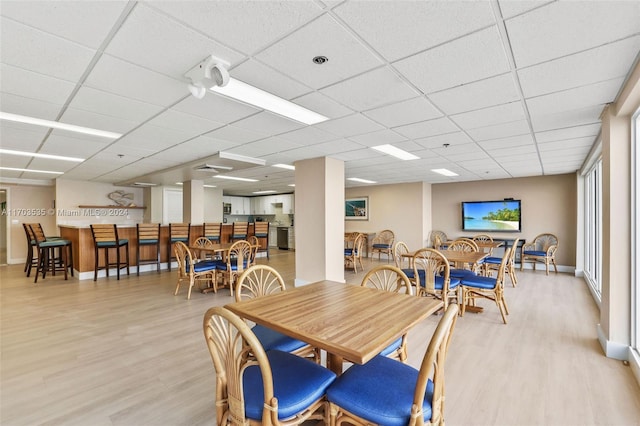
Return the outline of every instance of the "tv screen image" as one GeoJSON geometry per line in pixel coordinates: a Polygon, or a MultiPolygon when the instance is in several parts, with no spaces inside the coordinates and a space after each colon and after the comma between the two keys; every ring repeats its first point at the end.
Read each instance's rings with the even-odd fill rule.
{"type": "Polygon", "coordinates": [[[464,231],[509,232],[521,232],[521,200],[500,200],[498,201],[476,201],[462,202],[462,226],[464,231]]]}

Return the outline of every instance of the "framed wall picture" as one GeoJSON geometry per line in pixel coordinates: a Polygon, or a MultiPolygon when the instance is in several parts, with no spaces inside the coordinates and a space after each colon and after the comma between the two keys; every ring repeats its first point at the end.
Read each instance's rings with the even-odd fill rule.
{"type": "Polygon", "coordinates": [[[369,216],[368,197],[358,197],[354,198],[349,198],[345,199],[345,220],[368,220],[369,216]]]}

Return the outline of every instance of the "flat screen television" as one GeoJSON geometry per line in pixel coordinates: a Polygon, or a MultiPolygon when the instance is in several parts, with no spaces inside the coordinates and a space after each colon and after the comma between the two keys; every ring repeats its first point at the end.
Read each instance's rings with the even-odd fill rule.
{"type": "Polygon", "coordinates": [[[498,200],[494,201],[465,201],[461,203],[462,217],[462,226],[463,230],[468,231],[498,232],[521,232],[521,200],[498,200]]]}

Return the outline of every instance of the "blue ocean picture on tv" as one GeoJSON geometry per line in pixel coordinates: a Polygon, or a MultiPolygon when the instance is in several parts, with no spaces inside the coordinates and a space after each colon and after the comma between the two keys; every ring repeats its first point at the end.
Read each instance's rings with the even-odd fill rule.
{"type": "Polygon", "coordinates": [[[519,232],[521,227],[521,204],[520,200],[505,200],[501,201],[462,202],[463,226],[463,230],[482,231],[494,231],[519,232]]]}

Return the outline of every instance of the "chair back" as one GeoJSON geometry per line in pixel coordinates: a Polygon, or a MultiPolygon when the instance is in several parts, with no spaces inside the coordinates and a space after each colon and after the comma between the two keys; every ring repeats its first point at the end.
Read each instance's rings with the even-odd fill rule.
{"type": "Polygon", "coordinates": [[[190,237],[190,223],[169,223],[169,233],[170,241],[177,240],[188,240],[190,237]]]}
{"type": "Polygon", "coordinates": [[[442,244],[443,243],[448,240],[448,237],[443,231],[433,230],[430,233],[430,240],[432,247],[436,249],[440,249],[442,244]]]}
{"type": "Polygon", "coordinates": [[[466,238],[458,238],[448,245],[447,250],[455,251],[468,252],[475,252],[479,251],[477,244],[473,240],[466,238]]]}
{"type": "Polygon", "coordinates": [[[411,294],[411,284],[409,279],[403,271],[395,266],[389,265],[379,265],[379,266],[372,268],[364,277],[361,283],[361,287],[367,287],[390,292],[396,293],[411,294]]]}
{"type": "Polygon", "coordinates": [[[547,233],[536,236],[533,242],[535,245],[535,251],[542,251],[547,252],[551,248],[555,249],[558,245],[558,238],[554,234],[547,233]]]}
{"type": "Polygon", "coordinates": [[[423,419],[422,407],[429,379],[433,382],[433,391],[431,405],[432,413],[430,423],[434,425],[440,424],[444,424],[444,420],[443,416],[445,396],[444,382],[445,364],[453,330],[454,330],[458,315],[458,308],[457,304],[450,304],[438,324],[431,338],[420,367],[414,395],[412,410],[412,418],[423,419]]]}
{"type": "Polygon", "coordinates": [[[111,242],[119,242],[118,234],[116,224],[91,224],[90,226],[93,238],[95,244],[111,242]]]}
{"type": "Polygon", "coordinates": [[[271,411],[277,412],[277,401],[274,408],[274,392],[272,371],[264,349],[247,324],[240,317],[223,307],[219,306],[211,308],[205,313],[203,323],[204,336],[216,371],[216,394],[217,424],[248,425],[250,421],[246,418],[243,379],[243,375],[247,367],[257,365],[260,369],[262,377],[264,404],[262,419],[268,424],[268,420],[273,418],[271,411]]]}
{"type": "Polygon", "coordinates": [[[450,273],[450,267],[446,258],[435,249],[428,248],[424,248],[419,250],[414,254],[413,259],[414,275],[416,282],[416,286],[419,293],[423,291],[429,294],[435,294],[437,290],[435,289],[436,283],[436,277],[442,277],[443,281],[442,290],[442,295],[447,295],[449,291],[450,273]]]}
{"type": "Polygon", "coordinates": [[[193,274],[195,261],[192,254],[187,245],[179,241],[174,244],[174,251],[178,266],[178,275],[179,279],[187,277],[191,274],[193,274]]]}
{"type": "MultiPolygon", "coordinates": [[[[39,224],[33,223],[23,223],[23,226],[27,240],[27,245],[30,246],[35,245],[37,241],[36,242],[36,237],[35,232],[31,229],[34,227],[39,224]]],[[[42,234],[43,239],[44,238],[44,234],[42,234]]]]}
{"type": "Polygon", "coordinates": [[[237,262],[237,266],[236,273],[239,275],[250,265],[252,253],[252,249],[251,245],[248,241],[244,240],[240,240],[232,244],[229,250],[229,254],[227,260],[228,270],[231,271],[232,269],[232,261],[237,262]]]}
{"type": "Polygon", "coordinates": [[[409,268],[410,259],[402,254],[410,253],[408,247],[403,241],[399,241],[394,244],[393,251],[394,260],[396,268],[402,269],[409,268]]]}
{"type": "Polygon", "coordinates": [[[220,241],[222,223],[203,223],[203,231],[204,235],[203,236],[210,240],[215,241],[220,241]]]}
{"type": "Polygon", "coordinates": [[[250,261],[248,266],[251,266],[255,264],[257,256],[257,254],[260,248],[260,242],[257,236],[253,235],[248,238],[248,240],[252,247],[251,248],[251,254],[250,261]]]}
{"type": "Polygon", "coordinates": [[[267,238],[269,233],[269,222],[255,222],[254,225],[254,235],[259,238],[267,238]]]}
{"type": "Polygon", "coordinates": [[[382,231],[375,236],[372,241],[372,244],[382,244],[387,245],[390,249],[393,245],[395,236],[394,235],[393,231],[387,229],[382,231]]]}
{"type": "Polygon", "coordinates": [[[29,243],[37,245],[41,243],[46,241],[46,237],[43,230],[41,224],[37,223],[26,224],[27,233],[33,243],[29,243]]]}
{"type": "Polygon", "coordinates": [[[354,257],[359,258],[361,257],[364,244],[364,234],[360,233],[358,233],[355,237],[353,244],[353,251],[354,257]]]}
{"type": "MultiPolygon", "coordinates": [[[[205,248],[212,247],[214,243],[209,239],[208,238],[203,236],[204,237],[198,237],[194,242],[192,246],[205,248]]],[[[204,259],[211,256],[212,254],[211,252],[201,251],[197,250],[197,258],[200,259],[204,259]]]]}
{"type": "Polygon", "coordinates": [[[235,292],[235,301],[239,302],[245,299],[252,299],[270,294],[277,293],[285,290],[286,288],[284,281],[279,273],[271,266],[261,264],[252,266],[245,270],[240,276],[236,285],[235,292]]]}
{"type": "Polygon", "coordinates": [[[146,223],[142,224],[136,224],[137,231],[137,235],[138,241],[145,240],[154,240],[159,241],[160,237],[160,223],[155,224],[151,223],[146,223]]]}
{"type": "Polygon", "coordinates": [[[516,238],[513,243],[512,247],[511,248],[511,252],[508,263],[508,266],[513,268],[515,264],[515,256],[520,239],[521,238],[516,238]]]}
{"type": "Polygon", "coordinates": [[[472,240],[474,241],[481,242],[493,242],[493,238],[490,236],[486,234],[478,234],[474,236],[473,236],[472,240]]]}
{"type": "Polygon", "coordinates": [[[248,229],[248,222],[234,222],[233,225],[232,238],[235,239],[244,239],[247,237],[248,229]]]}

